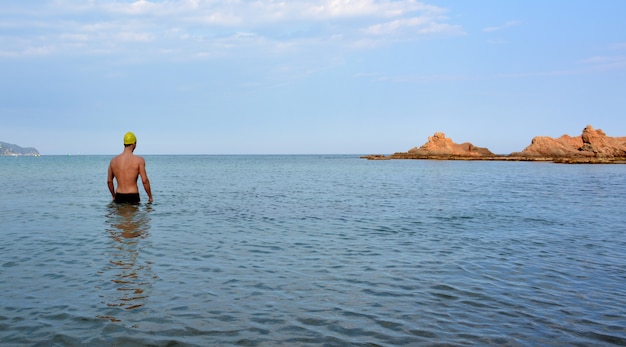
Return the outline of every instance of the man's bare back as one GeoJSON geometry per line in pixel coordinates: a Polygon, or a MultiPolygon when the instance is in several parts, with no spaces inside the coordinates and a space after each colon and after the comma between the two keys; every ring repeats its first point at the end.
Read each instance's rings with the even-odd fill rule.
{"type": "Polygon", "coordinates": [[[137,183],[138,177],[141,176],[142,183],[149,199],[149,204],[153,201],[150,184],[145,167],[145,161],[142,157],[133,155],[133,152],[136,147],[136,138],[130,133],[125,136],[125,147],[123,152],[111,160],[108,170],[108,176],[107,183],[114,201],[119,202],[121,195],[137,194],[137,200],[139,191],[137,183]],[[126,143],[129,136],[129,141],[134,139],[134,143],[126,143]],[[114,179],[117,181],[117,189],[115,188],[114,179]]]}

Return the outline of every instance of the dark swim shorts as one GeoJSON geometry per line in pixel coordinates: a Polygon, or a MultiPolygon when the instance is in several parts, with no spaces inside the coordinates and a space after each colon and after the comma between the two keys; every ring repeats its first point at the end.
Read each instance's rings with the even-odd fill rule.
{"type": "Polygon", "coordinates": [[[140,201],[140,197],[139,193],[116,193],[115,196],[114,202],[117,203],[125,203],[138,204],[140,201]]]}

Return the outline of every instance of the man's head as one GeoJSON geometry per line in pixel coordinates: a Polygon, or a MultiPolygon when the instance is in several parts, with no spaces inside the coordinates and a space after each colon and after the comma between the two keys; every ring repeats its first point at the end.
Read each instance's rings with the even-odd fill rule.
{"type": "Polygon", "coordinates": [[[124,136],[124,145],[126,146],[135,145],[137,141],[136,138],[136,136],[131,132],[127,132],[124,136]]]}

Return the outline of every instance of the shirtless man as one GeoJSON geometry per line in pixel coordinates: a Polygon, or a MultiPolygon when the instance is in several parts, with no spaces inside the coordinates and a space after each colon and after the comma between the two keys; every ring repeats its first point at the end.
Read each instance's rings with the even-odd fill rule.
{"type": "Polygon", "coordinates": [[[140,197],[137,182],[138,176],[141,176],[143,186],[149,198],[149,203],[153,202],[150,184],[145,167],[145,161],[142,157],[132,154],[136,147],[136,136],[131,132],[127,132],[124,137],[124,151],[119,155],[112,159],[109,166],[107,183],[114,202],[119,203],[131,203],[136,204],[140,202],[140,197]],[[116,191],[113,181],[115,177],[117,184],[117,189],[116,191]]]}

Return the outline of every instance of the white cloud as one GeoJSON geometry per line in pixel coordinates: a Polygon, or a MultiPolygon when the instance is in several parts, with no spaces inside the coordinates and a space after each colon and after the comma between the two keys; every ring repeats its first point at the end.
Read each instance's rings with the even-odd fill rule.
{"type": "MultiPolygon", "coordinates": [[[[350,47],[376,47],[382,43],[414,39],[420,36],[438,34],[462,34],[461,27],[449,23],[444,9],[413,0],[313,0],[291,1],[267,0],[181,0],[159,1],[140,0],[131,2],[108,0],[51,0],[41,5],[24,5],[16,9],[12,7],[9,15],[0,15],[0,22],[10,22],[12,40],[3,40],[14,45],[4,45],[4,52],[26,53],[30,47],[48,47],[44,50],[48,55],[58,51],[67,54],[91,54],[95,52],[124,52],[124,46],[136,43],[146,44],[143,53],[158,54],[165,52],[170,56],[176,52],[188,56],[212,56],[211,47],[225,49],[248,46],[256,48],[266,44],[270,50],[322,44],[350,47]]],[[[0,14],[4,9],[0,3],[0,14]]]]}
{"type": "Polygon", "coordinates": [[[147,42],[152,41],[154,40],[154,36],[150,33],[144,32],[118,32],[116,35],[116,39],[120,41],[131,42],[147,42]]]}
{"type": "Polygon", "coordinates": [[[412,27],[423,27],[429,23],[429,19],[417,17],[417,18],[400,19],[385,23],[373,25],[365,29],[365,32],[369,34],[379,35],[383,35],[392,33],[397,31],[403,28],[412,27]]]}
{"type": "Polygon", "coordinates": [[[385,1],[363,0],[329,0],[323,1],[318,5],[314,3],[309,4],[310,9],[318,11],[309,11],[309,13],[313,13],[318,17],[322,19],[337,17],[377,16],[389,17],[400,16],[417,11],[437,11],[437,7],[425,5],[421,3],[410,0],[406,1],[385,1]]]}
{"type": "Polygon", "coordinates": [[[141,0],[130,3],[108,2],[98,3],[90,2],[92,8],[115,14],[120,14],[166,16],[181,16],[189,18],[219,19],[214,23],[229,24],[275,22],[283,20],[306,19],[329,20],[339,18],[361,17],[365,16],[386,17],[402,16],[417,11],[433,13],[441,13],[443,9],[412,0],[321,0],[283,1],[263,0],[253,1],[231,0],[204,0],[154,1],[141,0]]]}
{"type": "Polygon", "coordinates": [[[414,17],[412,18],[403,18],[383,23],[372,25],[362,30],[364,33],[378,37],[384,37],[383,42],[391,40],[410,40],[421,36],[444,35],[464,35],[465,33],[460,26],[452,25],[438,21],[428,17],[414,17]]]}
{"type": "Polygon", "coordinates": [[[522,24],[522,22],[518,20],[511,20],[513,21],[509,21],[502,25],[498,26],[487,27],[482,30],[485,32],[494,32],[506,29],[512,27],[518,26],[522,24]]]}
{"type": "MultiPolygon", "coordinates": [[[[144,0],[141,0],[130,3],[125,3],[113,2],[105,3],[101,6],[108,11],[120,14],[124,14],[137,15],[147,14],[159,9],[164,3],[160,3],[144,0]]],[[[94,4],[93,2],[90,3],[94,4]]]]}
{"type": "Polygon", "coordinates": [[[626,68],[626,56],[595,56],[581,61],[581,63],[588,65],[595,69],[604,70],[609,70],[622,69],[626,68]]]}
{"type": "Polygon", "coordinates": [[[258,26],[271,24],[290,23],[300,21],[331,21],[360,18],[388,18],[402,16],[419,11],[431,13],[441,12],[441,9],[410,0],[395,1],[351,0],[297,1],[289,2],[263,1],[245,2],[233,0],[220,2],[207,1],[203,2],[196,1],[193,6],[187,6],[191,11],[183,11],[169,3],[164,4],[160,11],[155,11],[162,15],[183,15],[182,19],[191,23],[197,22],[210,25],[231,26],[243,25],[250,26],[258,26]]]}
{"type": "Polygon", "coordinates": [[[59,35],[59,38],[64,41],[84,42],[89,41],[90,37],[89,35],[82,33],[66,33],[68,34],[63,34],[59,35]]]}
{"type": "Polygon", "coordinates": [[[12,57],[33,56],[47,56],[55,53],[56,49],[50,46],[31,46],[18,50],[0,50],[0,57],[12,57]]]}

